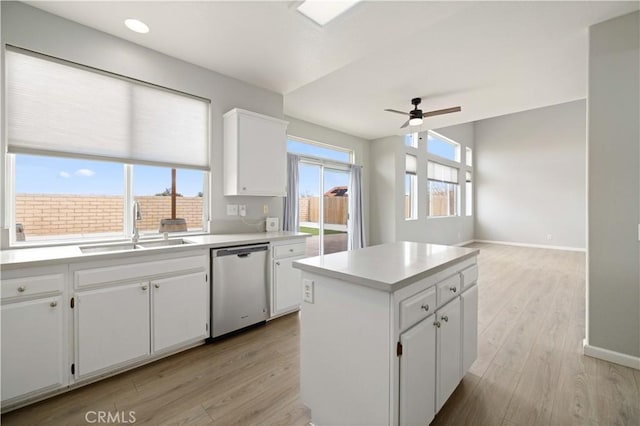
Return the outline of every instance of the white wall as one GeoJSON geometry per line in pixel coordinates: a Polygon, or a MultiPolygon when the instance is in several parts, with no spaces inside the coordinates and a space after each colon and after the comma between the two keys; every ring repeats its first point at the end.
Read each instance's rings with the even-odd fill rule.
{"type": "Polygon", "coordinates": [[[586,101],[580,100],[572,102],[479,121],[475,123],[476,196],[475,239],[483,240],[585,249],[586,219],[586,101]]]}
{"type": "MultiPolygon", "coordinates": [[[[140,46],[124,40],[56,16],[24,4],[15,2],[2,2],[2,42],[145,81],[211,99],[211,148],[212,182],[210,194],[212,230],[218,232],[255,229],[244,224],[238,219],[228,220],[225,204],[230,203],[247,205],[247,222],[254,222],[263,217],[263,204],[268,204],[270,212],[269,216],[282,216],[282,197],[224,197],[222,185],[222,159],[223,125],[222,114],[234,107],[238,107],[279,118],[283,117],[283,96],[140,46]]],[[[7,226],[3,197],[1,224],[7,226]]],[[[268,173],[270,165],[265,163],[264,173],[268,173]]],[[[3,148],[7,137],[2,137],[3,148]]],[[[178,147],[181,141],[176,141],[178,147]]]]}
{"type": "Polygon", "coordinates": [[[453,217],[433,218],[427,217],[427,170],[426,131],[422,133],[418,149],[406,147],[403,136],[392,136],[371,141],[371,179],[372,183],[371,200],[371,225],[372,243],[377,244],[402,240],[451,245],[473,240],[474,236],[474,221],[472,216],[467,217],[464,210],[465,194],[465,156],[465,147],[474,148],[474,127],[472,122],[435,130],[436,132],[461,144],[462,156],[460,170],[460,216],[453,217]],[[404,215],[405,157],[407,153],[417,156],[418,166],[418,201],[417,205],[418,217],[414,220],[405,220],[404,215]]]}
{"type": "Polygon", "coordinates": [[[284,117],[289,123],[287,131],[288,135],[298,138],[343,148],[353,151],[355,164],[363,166],[362,181],[364,221],[366,235],[369,236],[369,224],[370,220],[369,213],[370,194],[369,151],[369,144],[367,140],[325,127],[291,117],[284,117]]]}
{"type": "Polygon", "coordinates": [[[588,107],[588,200],[588,291],[587,342],[589,346],[635,357],[636,366],[640,366],[640,245],[639,241],[640,202],[640,11],[595,25],[590,28],[588,107]]]}

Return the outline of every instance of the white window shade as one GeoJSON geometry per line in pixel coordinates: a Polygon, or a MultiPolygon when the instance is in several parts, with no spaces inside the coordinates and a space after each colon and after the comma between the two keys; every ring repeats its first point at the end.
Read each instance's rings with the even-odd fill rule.
{"type": "Polygon", "coordinates": [[[458,175],[458,169],[430,161],[428,164],[428,179],[438,181],[459,184],[458,175]]]}
{"type": "Polygon", "coordinates": [[[8,152],[16,153],[63,156],[209,170],[209,101],[61,61],[7,48],[7,99],[8,152]]]}
{"type": "Polygon", "coordinates": [[[407,154],[405,160],[405,170],[407,174],[417,175],[417,157],[413,155],[407,154]]]}

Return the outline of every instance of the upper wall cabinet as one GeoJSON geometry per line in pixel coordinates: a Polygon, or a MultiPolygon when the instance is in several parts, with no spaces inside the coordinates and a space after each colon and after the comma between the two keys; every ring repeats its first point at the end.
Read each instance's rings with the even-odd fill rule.
{"type": "Polygon", "coordinates": [[[236,108],[224,114],[224,196],[244,195],[253,196],[286,196],[286,130],[288,122],[275,118],[236,108]]]}

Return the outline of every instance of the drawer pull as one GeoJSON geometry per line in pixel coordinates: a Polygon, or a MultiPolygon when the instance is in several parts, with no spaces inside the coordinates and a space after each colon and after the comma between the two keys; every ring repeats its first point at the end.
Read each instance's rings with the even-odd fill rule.
{"type": "Polygon", "coordinates": [[[50,307],[52,307],[52,308],[57,306],[57,303],[58,302],[54,301],[50,303],[50,307]]]}
{"type": "Polygon", "coordinates": [[[154,287],[157,289],[161,288],[160,287],[160,285],[158,284],[154,284],[154,287]]]}
{"type": "Polygon", "coordinates": [[[449,288],[451,292],[456,293],[457,291],[457,287],[454,286],[449,288]]]}
{"type": "Polygon", "coordinates": [[[144,291],[146,291],[148,287],[147,285],[144,285],[140,288],[144,291]]]}
{"type": "Polygon", "coordinates": [[[448,322],[448,316],[446,315],[442,316],[441,318],[444,322],[448,322]]]}
{"type": "Polygon", "coordinates": [[[27,289],[26,288],[25,286],[19,286],[17,290],[19,290],[17,291],[21,293],[23,292],[27,289]]]}
{"type": "Polygon", "coordinates": [[[436,327],[439,328],[441,327],[441,323],[438,321],[436,321],[432,324],[436,327]]]}
{"type": "Polygon", "coordinates": [[[293,252],[294,250],[293,249],[289,249],[289,252],[293,252]]]}
{"type": "Polygon", "coordinates": [[[430,311],[429,310],[429,306],[428,304],[424,304],[421,306],[421,310],[422,309],[426,312],[430,311]]]}

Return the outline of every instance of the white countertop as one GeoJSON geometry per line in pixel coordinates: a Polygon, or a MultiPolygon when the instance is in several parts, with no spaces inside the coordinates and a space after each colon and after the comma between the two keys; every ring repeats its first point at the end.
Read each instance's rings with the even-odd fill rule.
{"type": "Polygon", "coordinates": [[[418,280],[433,274],[457,262],[474,256],[479,253],[479,249],[411,242],[396,242],[343,252],[299,260],[293,263],[294,267],[309,272],[353,283],[391,292],[395,291],[418,280]]]}
{"type": "MultiPolygon", "coordinates": [[[[236,234],[212,234],[193,236],[183,236],[179,237],[192,242],[191,244],[163,247],[95,253],[82,253],[79,247],[90,245],[100,245],[96,243],[87,243],[79,245],[53,246],[34,248],[23,248],[4,250],[0,251],[0,265],[3,270],[35,266],[43,266],[55,264],[116,258],[126,256],[141,256],[174,251],[181,251],[200,248],[209,248],[271,242],[282,240],[308,237],[311,234],[284,231],[274,232],[240,233],[236,234]]],[[[145,239],[141,239],[139,243],[143,244],[145,239]]]]}

